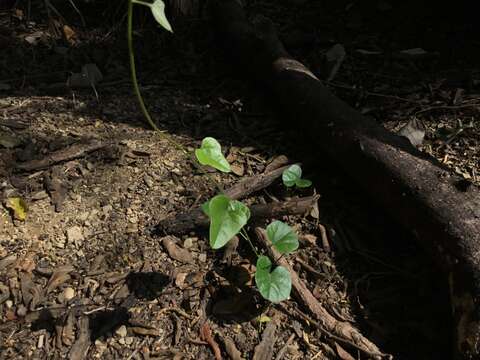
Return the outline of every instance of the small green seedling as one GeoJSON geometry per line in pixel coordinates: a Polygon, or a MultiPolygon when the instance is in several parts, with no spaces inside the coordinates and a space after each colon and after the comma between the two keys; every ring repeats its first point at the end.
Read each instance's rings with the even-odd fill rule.
{"type": "MultiPolygon", "coordinates": [[[[250,217],[250,211],[246,205],[239,201],[231,199],[221,193],[212,198],[202,205],[202,209],[210,219],[209,240],[211,248],[218,249],[226,245],[235,235],[240,234],[247,240],[257,256],[255,282],[261,295],[266,299],[274,303],[280,302],[290,297],[291,287],[291,277],[289,272],[285,267],[279,266],[273,268],[272,262],[267,256],[258,254],[250,240],[247,233],[243,228],[247,223],[250,217]]],[[[271,241],[273,247],[282,255],[295,251],[299,246],[298,237],[290,226],[280,221],[274,221],[266,227],[267,238],[271,241]]],[[[195,150],[196,159],[203,165],[208,165],[225,172],[230,171],[230,166],[227,160],[223,157],[220,144],[214,138],[208,137],[203,139],[201,147],[195,150]]],[[[296,169],[294,164],[292,171],[295,176],[292,184],[301,187],[307,182],[311,184],[308,180],[301,179],[301,168],[296,169]]]]}
{"type": "Polygon", "coordinates": [[[294,164],[285,170],[282,174],[282,179],[285,186],[288,187],[296,186],[298,188],[304,188],[308,187],[312,185],[312,183],[310,180],[304,179],[301,178],[302,174],[302,170],[300,166],[296,164],[294,164]]]}
{"type": "Polygon", "coordinates": [[[216,139],[211,137],[207,137],[202,140],[201,147],[195,150],[195,154],[197,159],[201,165],[207,165],[212,167],[220,171],[225,172],[231,172],[230,165],[223,155],[221,150],[221,146],[216,139]]]}

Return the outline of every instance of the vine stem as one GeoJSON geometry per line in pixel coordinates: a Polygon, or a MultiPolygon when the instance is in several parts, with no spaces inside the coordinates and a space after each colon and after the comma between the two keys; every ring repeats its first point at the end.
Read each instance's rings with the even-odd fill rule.
{"type": "Polygon", "coordinates": [[[127,39],[129,54],[130,70],[131,76],[134,92],[138,101],[139,105],[143,115],[152,129],[156,131],[161,137],[165,139],[172,144],[179,150],[188,155],[188,151],[180,144],[175,141],[170,137],[165,135],[161,131],[156,125],[152,119],[147,109],[140,91],[136,71],[135,59],[133,45],[133,6],[134,2],[144,5],[143,3],[136,1],[132,0],[128,0],[127,23],[127,39]]]}
{"type": "MultiPolygon", "coordinates": [[[[150,6],[150,4],[135,0],[128,0],[127,21],[127,39],[129,55],[130,69],[132,82],[134,91],[143,115],[153,130],[163,139],[167,141],[180,151],[189,156],[189,151],[181,144],[175,141],[172,137],[165,134],[158,128],[152,119],[147,109],[140,91],[136,72],[135,59],[133,45],[133,4],[136,3],[141,5],[150,6]]],[[[192,160],[193,165],[207,176],[210,182],[212,182],[219,192],[223,194],[223,191],[219,184],[207,173],[203,171],[199,164],[192,160]]]]}
{"type": "Polygon", "coordinates": [[[251,240],[244,228],[242,228],[239,233],[246,241],[247,239],[247,241],[254,252],[256,254],[257,258],[261,256],[260,255],[257,251],[257,250],[251,241],[251,240]]]}

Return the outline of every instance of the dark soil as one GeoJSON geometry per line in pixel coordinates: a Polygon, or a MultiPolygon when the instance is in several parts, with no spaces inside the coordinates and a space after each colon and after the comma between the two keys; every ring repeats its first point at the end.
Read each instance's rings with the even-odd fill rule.
{"type": "MultiPolygon", "coordinates": [[[[135,44],[141,86],[148,108],[165,135],[154,133],[144,122],[130,87],[122,7],[110,4],[93,9],[91,4],[78,3],[88,27],[83,27],[78,13],[55,3],[63,19],[39,6],[28,13],[25,0],[17,8],[0,12],[0,194],[3,205],[12,197],[21,197],[28,205],[26,221],[17,221],[7,207],[0,208],[0,358],[211,359],[214,354],[203,333],[206,323],[225,357],[231,342],[247,360],[253,357],[266,329],[275,323],[272,357],[290,359],[350,359],[342,350],[343,346],[355,359],[363,357],[301,318],[302,306],[292,299],[275,306],[264,301],[251,283],[253,258],[249,246],[241,242],[230,266],[223,258],[223,252],[210,250],[205,228],[186,234],[155,234],[151,231],[159,221],[198,206],[216,193],[211,177],[225,188],[246,177],[262,173],[271,161],[281,155],[303,163],[305,177],[315,181],[312,189],[286,190],[279,182],[245,200],[248,205],[319,194],[318,211],[304,216],[286,216],[281,219],[294,227],[300,236],[301,247],[289,260],[316,298],[339,320],[352,322],[369,339],[397,359],[449,359],[452,346],[447,282],[426,253],[418,247],[409,229],[399,227],[331,161],[316,153],[316,144],[302,141],[304,129],[279,129],[269,105],[257,89],[232,71],[215,45],[206,10],[189,15],[173,14],[174,36],[155,28],[147,12],[137,12],[135,44]],[[202,173],[168,139],[173,139],[191,151],[207,135],[218,139],[235,170],[232,174],[202,173]],[[105,143],[100,149],[29,172],[18,171],[17,164],[47,157],[55,151],[94,141],[105,143]],[[65,79],[88,63],[96,63],[104,79],[94,89],[68,89],[65,79]],[[172,258],[161,243],[166,235],[191,254],[194,260],[185,264],[172,258]],[[327,229],[328,244],[322,243],[321,225],[327,229]],[[68,25],[75,34],[67,33],[63,25],[68,25]]],[[[287,48],[324,80],[333,69],[324,56],[335,44],[342,44],[347,54],[335,77],[327,82],[335,93],[394,132],[414,119],[424,124],[425,139],[420,146],[464,178],[467,183],[480,184],[479,149],[480,69],[474,67],[478,46],[460,6],[447,24],[420,8],[387,1],[360,3],[289,0],[281,3],[249,1],[249,15],[266,15],[275,21],[287,48]],[[415,48],[425,49],[425,53],[404,51],[415,48]]]]}

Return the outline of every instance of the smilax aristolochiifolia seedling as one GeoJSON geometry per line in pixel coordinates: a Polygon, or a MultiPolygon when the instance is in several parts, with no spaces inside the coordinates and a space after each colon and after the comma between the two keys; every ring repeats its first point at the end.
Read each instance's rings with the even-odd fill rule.
{"type": "MultiPolygon", "coordinates": [[[[291,288],[291,277],[289,271],[283,266],[274,266],[270,258],[257,252],[244,228],[250,217],[250,209],[240,201],[231,199],[225,195],[220,194],[215,196],[202,205],[202,209],[210,219],[209,240],[211,248],[218,249],[226,245],[234,236],[238,234],[245,238],[257,255],[255,282],[260,294],[266,299],[272,302],[277,303],[286,299],[290,296],[291,288]]],[[[267,226],[266,231],[267,237],[271,242],[273,247],[282,255],[295,251],[299,245],[297,236],[291,227],[280,221],[274,221],[267,226]]],[[[223,172],[230,172],[230,165],[223,155],[220,144],[214,138],[208,137],[202,140],[201,147],[195,150],[195,154],[200,164],[210,166],[223,172]]],[[[294,169],[298,175],[293,184],[298,186],[305,185],[300,181],[301,173],[294,169]]]]}
{"type": "MultiPolygon", "coordinates": [[[[255,282],[261,295],[266,299],[275,303],[285,300],[290,296],[291,288],[291,277],[289,272],[285,267],[279,266],[274,267],[270,258],[257,252],[244,228],[250,217],[250,210],[246,205],[239,201],[231,199],[220,193],[202,205],[202,209],[210,219],[209,240],[211,248],[218,249],[226,245],[235,235],[239,234],[246,239],[257,255],[255,282]]],[[[165,3],[161,0],[155,0],[151,2],[140,0],[128,0],[128,41],[131,73],[134,90],[143,113],[151,127],[161,135],[161,133],[151,118],[141,95],[136,75],[133,45],[133,3],[149,7],[157,23],[171,33],[173,29],[165,15],[165,3]]],[[[286,224],[280,221],[275,221],[267,226],[267,237],[272,242],[272,246],[282,255],[295,251],[298,247],[298,238],[294,231],[286,224]]],[[[205,137],[202,142],[201,147],[195,150],[195,156],[200,164],[210,166],[222,172],[231,172],[230,165],[221,152],[221,147],[217,140],[211,137],[205,137]]],[[[286,186],[307,187],[312,184],[309,180],[301,179],[301,168],[297,165],[293,165],[282,174],[283,181],[286,186]]],[[[181,145],[168,138],[170,142],[183,151],[187,152],[181,145]]]]}
{"type": "Polygon", "coordinates": [[[312,185],[311,181],[306,179],[302,179],[302,170],[300,166],[296,164],[295,164],[293,165],[292,165],[288,168],[282,173],[282,178],[283,182],[286,187],[291,187],[295,186],[299,188],[304,188],[308,187],[312,185]]]}

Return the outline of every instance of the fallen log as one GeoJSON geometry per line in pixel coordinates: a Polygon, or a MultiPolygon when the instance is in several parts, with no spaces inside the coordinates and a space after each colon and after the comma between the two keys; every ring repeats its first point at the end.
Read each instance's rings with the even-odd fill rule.
{"type": "MultiPolygon", "coordinates": [[[[302,215],[310,211],[318,199],[318,195],[308,197],[294,198],[286,201],[252,205],[250,209],[252,219],[258,219],[273,218],[288,215],[302,215]]],[[[166,218],[159,223],[156,228],[155,233],[174,234],[184,234],[197,228],[202,227],[208,227],[210,223],[209,219],[199,207],[188,212],[183,213],[171,218],[166,218]]]]}
{"type": "Polygon", "coordinates": [[[303,65],[290,56],[278,38],[271,22],[266,19],[258,19],[254,25],[250,24],[238,0],[213,0],[211,4],[212,19],[218,41],[240,72],[249,75],[251,79],[264,88],[286,122],[308,130],[305,136],[316,143],[323,153],[328,155],[335,161],[362,187],[399,222],[409,229],[438,262],[446,273],[450,289],[455,328],[454,333],[455,341],[454,352],[456,359],[472,359],[480,357],[480,190],[473,186],[464,188],[460,178],[452,174],[433,158],[417,150],[405,139],[388,131],[374,121],[365,117],[335,96],[303,65]]]}
{"type": "MultiPolygon", "coordinates": [[[[284,165],[286,166],[274,167],[270,167],[270,170],[260,174],[245,178],[224,191],[225,195],[232,199],[237,200],[244,198],[251,194],[267,187],[280,177],[282,176],[283,171],[291,165],[284,165]]],[[[154,233],[161,234],[183,234],[196,228],[208,225],[208,219],[199,206],[184,213],[161,220],[154,230],[154,233]]]]}

